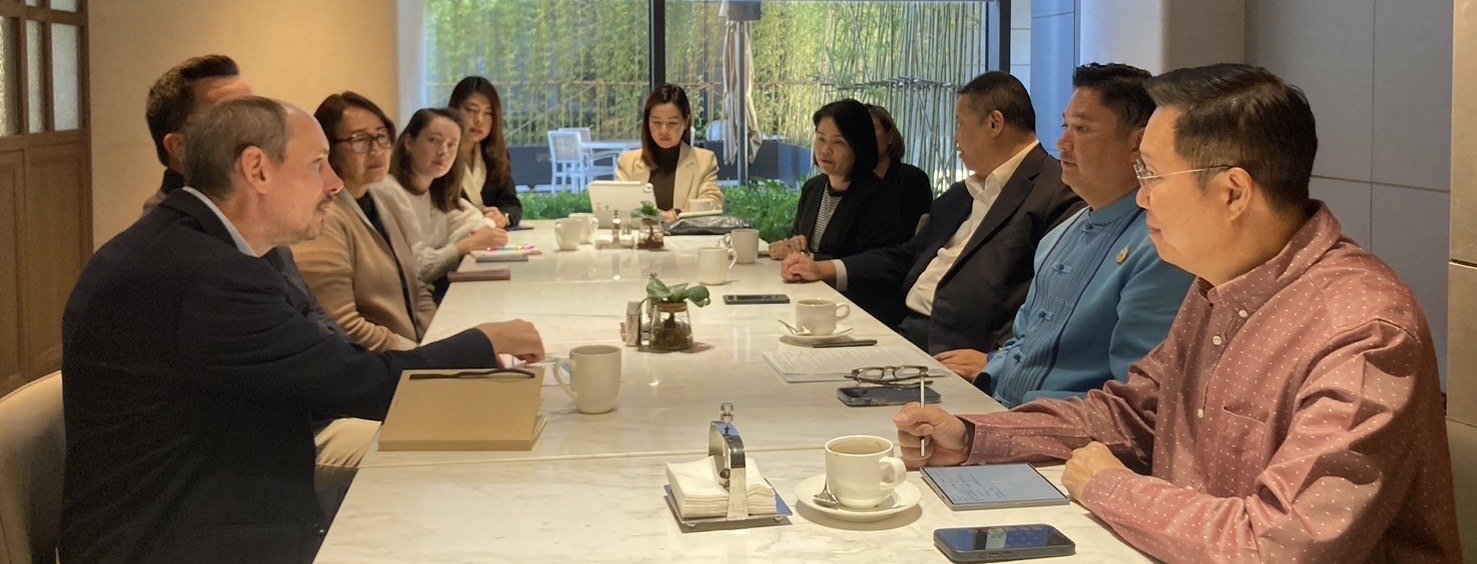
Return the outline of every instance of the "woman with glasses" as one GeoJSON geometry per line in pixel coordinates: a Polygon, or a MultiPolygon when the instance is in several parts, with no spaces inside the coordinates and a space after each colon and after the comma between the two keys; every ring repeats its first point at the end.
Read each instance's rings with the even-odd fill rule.
{"type": "Polygon", "coordinates": [[[645,101],[642,119],[642,148],[624,153],[618,158],[616,176],[618,180],[651,182],[656,207],[661,209],[664,221],[672,222],[682,211],[699,211],[722,210],[725,198],[718,184],[718,162],[712,151],[691,146],[691,108],[685,90],[672,84],[663,84],[655,89],[645,101]]]}
{"type": "Polygon", "coordinates": [[[437,309],[430,294],[417,277],[413,251],[395,215],[387,212],[385,197],[370,190],[370,186],[386,180],[395,125],[375,103],[356,93],[348,91],[328,96],[313,113],[330,140],[329,164],[345,185],[335,197],[318,237],[293,246],[297,266],[326,313],[360,344],[373,351],[406,350],[416,347],[437,309]]]}
{"type": "Polygon", "coordinates": [[[803,184],[790,238],[770,244],[770,259],[779,260],[795,252],[810,253],[820,260],[846,257],[860,252],[901,243],[912,236],[915,225],[903,225],[898,192],[885,185],[874,173],[878,157],[871,116],[864,105],[851,98],[826,104],[812,115],[815,132],[813,149],[814,161],[822,173],[803,184]]]}
{"type": "Polygon", "coordinates": [[[502,103],[497,90],[489,80],[480,76],[469,76],[458,82],[451,93],[449,107],[459,112],[466,127],[466,133],[462,139],[456,165],[461,171],[462,196],[499,228],[518,226],[524,212],[512,178],[510,153],[504,136],[504,124],[502,103]]]}
{"type": "Polygon", "coordinates": [[[893,190],[897,191],[901,204],[899,208],[904,226],[912,225],[917,232],[923,217],[929,213],[934,194],[927,173],[917,167],[901,161],[905,151],[904,139],[888,109],[877,105],[866,104],[871,117],[878,150],[878,161],[873,173],[893,190]]]}
{"type": "Polygon", "coordinates": [[[481,213],[461,196],[461,171],[453,167],[464,129],[459,112],[443,108],[425,108],[415,112],[394,145],[389,164],[389,179],[370,188],[383,197],[395,215],[413,249],[418,276],[421,281],[432,285],[432,294],[438,304],[448,287],[446,274],[455,269],[461,258],[474,250],[501,247],[509,240],[506,231],[489,225],[481,213]]]}

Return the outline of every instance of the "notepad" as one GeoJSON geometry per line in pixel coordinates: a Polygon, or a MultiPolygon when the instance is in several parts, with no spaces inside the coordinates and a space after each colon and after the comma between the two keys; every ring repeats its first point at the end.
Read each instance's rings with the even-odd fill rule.
{"type": "Polygon", "coordinates": [[[994,509],[1068,504],[1068,498],[1030,464],[1021,463],[975,466],[939,467],[924,467],[921,472],[923,479],[952,510],[994,509]]]}
{"type": "Polygon", "coordinates": [[[892,366],[933,366],[930,357],[911,347],[895,346],[866,347],[767,352],[763,355],[768,365],[788,383],[844,381],[853,369],[865,367],[892,366]]]}

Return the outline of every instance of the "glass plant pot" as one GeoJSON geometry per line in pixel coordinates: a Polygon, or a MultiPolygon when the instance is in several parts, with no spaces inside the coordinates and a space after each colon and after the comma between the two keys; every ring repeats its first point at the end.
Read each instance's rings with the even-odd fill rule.
{"type": "Polygon", "coordinates": [[[687,302],[681,303],[662,303],[656,304],[651,327],[650,348],[655,351],[681,351],[690,349],[693,345],[693,340],[690,319],[687,302]]]}
{"type": "Polygon", "coordinates": [[[637,247],[643,249],[661,249],[664,247],[663,232],[660,222],[649,219],[641,219],[639,230],[635,235],[637,239],[637,247]]]}

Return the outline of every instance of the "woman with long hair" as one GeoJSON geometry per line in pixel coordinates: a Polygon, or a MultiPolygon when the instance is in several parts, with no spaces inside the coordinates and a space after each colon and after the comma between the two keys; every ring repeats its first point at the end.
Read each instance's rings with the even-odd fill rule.
{"type": "Polygon", "coordinates": [[[618,159],[616,179],[648,182],[652,184],[655,204],[662,212],[664,220],[674,221],[682,211],[723,210],[724,196],[718,184],[718,165],[716,155],[711,151],[691,146],[692,111],[688,98],[683,88],[670,84],[663,84],[654,89],[645,101],[642,118],[642,148],[623,153],[618,159]]]}
{"type": "Polygon", "coordinates": [[[903,137],[889,111],[882,106],[866,104],[871,117],[878,148],[878,159],[874,174],[893,190],[897,191],[901,204],[899,208],[904,226],[912,226],[916,232],[923,216],[929,213],[934,194],[927,173],[915,166],[902,162],[905,150],[903,137]]]}
{"type": "Polygon", "coordinates": [[[489,225],[480,213],[461,197],[461,172],[454,165],[464,129],[459,112],[443,108],[425,108],[415,112],[396,142],[390,158],[389,179],[371,188],[383,195],[399,221],[414,250],[419,280],[433,285],[438,304],[448,285],[445,274],[455,269],[461,258],[474,250],[504,246],[508,239],[506,231],[489,225]]]}
{"type": "Polygon", "coordinates": [[[450,94],[449,107],[461,113],[466,132],[461,141],[456,165],[461,171],[461,190],[464,197],[499,228],[514,227],[520,223],[523,211],[512,176],[510,155],[504,133],[505,125],[501,98],[495,86],[486,78],[479,76],[469,76],[458,82],[450,94]]]}

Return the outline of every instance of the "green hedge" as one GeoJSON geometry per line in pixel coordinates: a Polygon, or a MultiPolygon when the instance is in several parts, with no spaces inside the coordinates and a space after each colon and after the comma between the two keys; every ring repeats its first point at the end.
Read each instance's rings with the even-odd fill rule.
{"type": "MultiPolygon", "coordinates": [[[[799,198],[799,191],[782,182],[764,179],[752,179],[748,186],[725,188],[725,213],[746,219],[760,232],[760,237],[766,241],[777,241],[788,236],[799,198]]],[[[571,213],[591,211],[588,194],[559,192],[555,193],[525,193],[520,195],[526,219],[554,219],[566,217],[571,213]]]]}

